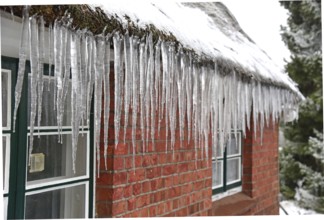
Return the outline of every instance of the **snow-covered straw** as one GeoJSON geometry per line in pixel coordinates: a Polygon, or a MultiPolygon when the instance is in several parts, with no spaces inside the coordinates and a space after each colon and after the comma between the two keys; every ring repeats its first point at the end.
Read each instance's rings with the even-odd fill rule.
{"type": "MultiPolygon", "coordinates": [[[[166,144],[166,150],[174,151],[176,139],[176,129],[180,130],[180,140],[193,140],[196,151],[200,150],[208,158],[208,139],[212,137],[213,148],[219,145],[223,146],[233,132],[236,138],[236,131],[241,131],[244,137],[246,133],[246,128],[250,129],[251,113],[255,132],[258,125],[262,135],[263,127],[271,123],[275,123],[291,109],[297,109],[300,98],[298,91],[287,76],[279,76],[271,66],[260,67],[256,74],[261,74],[263,70],[269,71],[273,81],[277,81],[287,86],[278,86],[264,82],[262,77],[253,77],[248,80],[234,68],[226,72],[218,64],[226,58],[239,61],[242,57],[230,53],[226,46],[227,40],[220,44],[225,36],[213,29],[204,35],[218,33],[216,40],[202,38],[200,43],[191,45],[192,49],[199,53],[207,53],[215,62],[201,63],[194,52],[182,48],[186,43],[190,44],[189,37],[184,35],[191,33],[177,31],[165,17],[152,21],[156,25],[163,30],[171,30],[185,44],[176,47],[175,43],[160,39],[154,42],[150,32],[140,38],[127,32],[117,32],[95,36],[87,30],[76,30],[71,28],[71,20],[67,17],[55,21],[53,27],[49,26],[49,54],[45,54],[41,47],[44,43],[44,23],[42,18],[34,16],[29,19],[27,14],[23,19],[23,34],[21,40],[20,64],[24,63],[26,58],[25,52],[28,45],[30,46],[31,72],[31,138],[36,117],[41,118],[36,106],[41,104],[43,62],[48,59],[54,64],[55,86],[55,100],[57,119],[60,132],[66,103],[66,99],[71,81],[71,104],[72,148],[73,169],[78,144],[79,130],[85,124],[89,125],[91,101],[93,96],[95,105],[94,120],[95,146],[97,151],[98,166],[100,166],[100,131],[104,128],[104,157],[106,168],[108,139],[115,139],[115,147],[124,139],[128,128],[120,129],[123,121],[126,128],[131,123],[131,136],[134,155],[135,153],[137,120],[140,126],[143,151],[147,150],[149,140],[153,142],[160,134],[161,121],[165,121],[167,133],[171,145],[166,144]],[[109,105],[111,96],[114,100],[114,137],[108,137],[109,105]],[[114,73],[114,82],[110,81],[110,49],[113,45],[114,73]],[[218,50],[204,51],[210,44],[218,50]],[[110,93],[110,84],[114,87],[113,94],[110,93]],[[124,130],[124,135],[119,134],[124,130]],[[103,117],[101,118],[103,106],[103,117]]],[[[159,9],[172,16],[181,9],[185,16],[189,9],[177,4],[173,5],[171,9],[151,4],[155,11],[140,16],[137,4],[133,12],[123,6],[109,9],[120,15],[127,12],[131,18],[138,18],[142,21],[149,22],[150,14],[154,12],[160,14],[159,9]]],[[[16,97],[20,97],[21,87],[23,77],[19,74],[16,89],[16,97]]],[[[251,71],[250,60],[245,59],[247,71],[251,71]]],[[[19,73],[23,73],[25,66],[19,65],[19,73]]],[[[196,15],[207,16],[195,10],[196,15]]],[[[19,100],[15,102],[15,109],[18,108],[19,100]]],[[[30,143],[30,154],[32,151],[32,137],[30,143]]],[[[181,25],[175,21],[175,25],[181,25]]]]}

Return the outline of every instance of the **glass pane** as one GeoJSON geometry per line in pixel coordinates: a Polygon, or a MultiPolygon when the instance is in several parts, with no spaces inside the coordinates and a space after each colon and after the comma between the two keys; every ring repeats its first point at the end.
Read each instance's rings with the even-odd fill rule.
{"type": "MultiPolygon", "coordinates": [[[[40,126],[57,126],[56,105],[54,105],[56,101],[56,99],[54,102],[54,85],[55,85],[53,77],[44,76],[43,80],[44,80],[43,88],[42,105],[42,114],[41,119],[40,126]]],[[[66,95],[66,97],[64,109],[63,121],[62,126],[71,126],[71,85],[70,83],[69,89],[66,95]]],[[[31,77],[29,75],[28,80],[28,112],[30,112],[31,106],[30,101],[31,103],[31,95],[30,91],[31,85],[30,86],[31,81],[31,77]]],[[[30,114],[28,114],[28,125],[30,125],[30,114]]],[[[37,125],[37,117],[36,115],[35,124],[35,128],[37,125]]]]}
{"type": "Polygon", "coordinates": [[[85,194],[86,190],[86,185],[80,185],[66,188],[43,192],[26,196],[25,215],[25,219],[33,219],[70,218],[85,218],[86,212],[86,198],[85,194]]]}
{"type": "Polygon", "coordinates": [[[220,145],[220,140],[219,142],[220,138],[219,134],[217,134],[217,140],[216,155],[215,156],[219,158],[223,158],[223,149],[225,147],[220,145]]]}
{"type": "Polygon", "coordinates": [[[4,218],[2,219],[7,219],[7,213],[8,209],[7,211],[8,207],[8,197],[3,197],[3,202],[4,208],[3,206],[4,210],[4,214],[3,212],[4,218]]]}
{"type": "Polygon", "coordinates": [[[10,76],[9,72],[3,71],[1,71],[1,83],[2,89],[1,87],[2,97],[2,127],[9,129],[10,125],[10,113],[11,105],[10,101],[11,99],[10,82],[11,84],[10,76]]]}
{"type": "Polygon", "coordinates": [[[237,181],[241,179],[240,168],[240,158],[232,158],[227,160],[227,173],[226,171],[227,179],[227,183],[234,182],[232,181],[237,181]]]}
{"type": "Polygon", "coordinates": [[[240,151],[241,145],[241,138],[240,133],[237,133],[237,137],[235,141],[235,135],[233,134],[231,134],[231,137],[229,141],[228,140],[227,151],[227,156],[235,155],[240,154],[241,150],[240,151]]]}
{"type": "Polygon", "coordinates": [[[10,145],[10,135],[4,135],[2,138],[2,146],[3,170],[3,189],[4,193],[8,193],[9,179],[9,169],[10,151],[9,149],[10,145]]]}
{"type": "MultiPolygon", "coordinates": [[[[87,150],[88,134],[86,133],[79,135],[75,166],[75,174],[73,171],[72,151],[71,147],[72,143],[72,134],[62,134],[62,138],[63,144],[59,143],[58,142],[59,135],[55,134],[42,133],[38,139],[37,133],[34,137],[34,146],[33,151],[31,157],[31,162],[29,167],[28,165],[27,180],[27,185],[35,184],[39,184],[57,180],[75,177],[87,175],[87,164],[88,159],[87,154],[88,148],[87,150]]],[[[29,137],[28,142],[29,144],[29,137]]]]}
{"type": "Polygon", "coordinates": [[[219,162],[213,162],[212,165],[212,173],[213,171],[212,180],[212,187],[215,188],[221,186],[223,181],[222,176],[222,169],[223,171],[222,161],[217,161],[219,162]]]}

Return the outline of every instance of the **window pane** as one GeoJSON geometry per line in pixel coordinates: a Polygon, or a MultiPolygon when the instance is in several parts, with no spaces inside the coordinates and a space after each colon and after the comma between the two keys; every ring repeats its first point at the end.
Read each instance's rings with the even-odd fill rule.
{"type": "Polygon", "coordinates": [[[3,170],[3,189],[4,193],[8,193],[9,179],[9,169],[10,151],[10,135],[3,135],[2,140],[2,146],[3,170]]]}
{"type": "Polygon", "coordinates": [[[234,182],[232,181],[237,181],[241,179],[240,168],[240,158],[232,158],[227,160],[227,173],[226,171],[227,179],[227,183],[234,182]]]}
{"type": "Polygon", "coordinates": [[[222,161],[216,161],[218,162],[213,162],[212,165],[212,173],[213,171],[212,180],[212,184],[213,188],[219,187],[222,186],[223,180],[222,175],[223,169],[223,165],[222,161]]]}
{"type": "MultiPolygon", "coordinates": [[[[62,134],[63,144],[58,143],[58,135],[54,134],[42,133],[39,139],[37,133],[34,137],[34,145],[31,162],[30,166],[28,166],[27,178],[27,185],[35,184],[39,184],[57,180],[60,180],[74,177],[83,176],[87,174],[88,156],[87,158],[88,149],[87,145],[88,139],[88,134],[86,133],[79,135],[75,166],[75,173],[73,172],[72,149],[71,150],[72,142],[72,134],[62,134]]],[[[29,144],[29,138],[28,141],[29,144]]]]}
{"type": "MultiPolygon", "coordinates": [[[[56,103],[56,99],[54,102],[54,85],[55,85],[53,77],[44,76],[43,79],[44,81],[42,101],[42,113],[40,126],[57,126],[56,105],[53,105],[56,103]]],[[[62,126],[71,126],[71,86],[69,86],[69,89],[66,95],[66,97],[64,109],[63,121],[62,126]]],[[[31,106],[31,92],[30,94],[31,88],[31,84],[30,86],[31,81],[31,77],[29,75],[28,80],[28,112],[30,112],[31,106]]],[[[30,114],[28,114],[28,125],[30,125],[30,114]]],[[[37,125],[37,117],[36,115],[35,124],[35,128],[37,125]]]]}
{"type": "Polygon", "coordinates": [[[231,134],[231,137],[229,141],[228,140],[227,150],[227,154],[228,156],[233,155],[235,155],[240,154],[241,150],[240,151],[241,145],[241,138],[240,133],[237,133],[237,138],[235,141],[235,135],[233,134],[231,134]]]}
{"type": "Polygon", "coordinates": [[[219,158],[222,158],[223,156],[223,150],[224,146],[221,146],[220,143],[220,137],[218,133],[217,135],[217,143],[216,150],[216,154],[215,156],[219,158]]]}
{"type": "Polygon", "coordinates": [[[10,104],[11,98],[11,93],[10,89],[11,87],[10,83],[11,83],[10,77],[10,73],[6,71],[1,71],[1,83],[2,89],[1,87],[2,97],[2,127],[9,129],[10,129],[10,120],[11,102],[10,104]]]}
{"type": "Polygon", "coordinates": [[[87,199],[85,195],[86,191],[86,184],[66,188],[43,192],[26,196],[25,215],[25,219],[40,219],[63,218],[85,218],[86,212],[86,199],[87,199]]]}
{"type": "Polygon", "coordinates": [[[4,218],[2,219],[7,219],[7,215],[8,203],[8,197],[3,197],[3,202],[4,208],[3,206],[4,210],[4,214],[3,212],[4,218]]]}

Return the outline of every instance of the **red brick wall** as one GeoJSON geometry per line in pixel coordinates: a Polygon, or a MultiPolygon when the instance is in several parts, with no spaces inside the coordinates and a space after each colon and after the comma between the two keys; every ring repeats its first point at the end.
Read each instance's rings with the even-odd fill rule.
{"type": "MultiPolygon", "coordinates": [[[[196,216],[201,215],[206,216],[212,208],[212,192],[211,188],[212,180],[211,158],[209,162],[200,151],[195,152],[193,140],[188,143],[187,137],[181,142],[177,130],[175,149],[171,150],[170,134],[166,137],[165,122],[162,120],[160,136],[156,130],[155,141],[146,143],[146,151],[142,150],[143,145],[139,121],[137,125],[136,136],[135,168],[133,164],[133,158],[131,134],[131,119],[126,126],[126,138],[124,143],[124,121],[122,116],[118,147],[114,147],[114,116],[113,109],[114,101],[112,97],[110,107],[111,111],[110,116],[108,160],[108,170],[104,168],[103,151],[103,140],[101,140],[101,153],[100,176],[96,178],[96,217],[135,217],[158,216],[196,216]],[[198,161],[195,157],[196,152],[198,161]]],[[[264,138],[262,147],[259,138],[254,138],[253,131],[248,131],[247,137],[244,141],[243,152],[243,192],[257,201],[256,205],[245,214],[278,214],[278,195],[279,191],[278,178],[278,127],[264,128],[264,138]]],[[[113,94],[113,84],[110,92],[113,94]]],[[[208,154],[211,156],[211,149],[208,154]]],[[[184,137],[189,136],[185,133],[184,137]]],[[[113,76],[110,81],[113,82],[113,76]]]]}
{"type": "Polygon", "coordinates": [[[256,137],[255,137],[252,126],[252,130],[247,132],[247,135],[244,141],[243,152],[243,175],[242,188],[244,193],[252,198],[256,201],[256,205],[246,214],[263,215],[261,214],[274,215],[279,215],[279,204],[278,200],[279,190],[279,174],[278,151],[278,123],[274,127],[271,122],[269,126],[265,126],[263,136],[263,140],[261,145],[261,139],[260,130],[258,129],[256,137]]]}

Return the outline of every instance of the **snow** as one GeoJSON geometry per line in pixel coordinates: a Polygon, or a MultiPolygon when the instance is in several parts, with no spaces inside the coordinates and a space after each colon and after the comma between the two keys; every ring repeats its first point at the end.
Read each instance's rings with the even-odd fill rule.
{"type": "Polygon", "coordinates": [[[283,73],[282,69],[278,66],[256,45],[252,42],[244,35],[233,27],[226,20],[228,16],[219,6],[212,8],[220,14],[221,22],[225,22],[225,27],[219,24],[215,24],[207,14],[198,8],[192,8],[185,6],[180,3],[162,1],[164,2],[136,1],[131,2],[123,0],[119,1],[111,0],[96,6],[100,6],[106,13],[109,17],[113,17],[117,15],[119,20],[127,27],[128,20],[123,16],[127,15],[138,27],[145,29],[148,25],[152,24],[157,28],[165,33],[172,33],[184,47],[192,49],[200,56],[205,56],[214,59],[224,58],[230,60],[251,72],[255,78],[263,81],[272,82],[279,85],[283,84],[295,92],[299,93],[293,81],[287,75],[283,73]]]}
{"type": "MultiPolygon", "coordinates": [[[[183,50],[182,46],[166,40],[160,39],[154,44],[151,32],[146,34],[140,38],[116,31],[107,35],[102,34],[95,36],[87,30],[72,29],[69,16],[60,20],[56,20],[47,41],[51,44],[44,57],[53,58],[55,83],[54,98],[59,133],[61,130],[67,92],[72,81],[71,105],[72,113],[71,121],[72,131],[73,169],[75,169],[75,163],[79,132],[85,125],[89,125],[91,100],[94,95],[94,133],[99,173],[102,123],[104,127],[104,158],[106,166],[108,139],[114,139],[116,149],[120,140],[126,139],[130,110],[131,114],[131,136],[133,147],[133,155],[135,155],[137,120],[140,127],[143,152],[147,151],[150,140],[154,146],[155,138],[160,135],[161,121],[165,120],[166,140],[165,150],[174,153],[178,131],[181,140],[186,138],[194,142],[195,151],[208,158],[208,137],[212,135],[212,142],[223,146],[233,132],[236,140],[236,131],[241,130],[245,137],[246,127],[250,127],[250,116],[253,112],[254,132],[259,124],[262,139],[263,126],[270,124],[270,114],[272,118],[272,123],[278,122],[281,115],[285,119],[291,109],[297,109],[300,98],[293,87],[287,89],[262,83],[259,78],[244,79],[236,69],[225,70],[218,65],[217,57],[221,54],[214,53],[215,63],[200,63],[194,52],[183,50]],[[110,96],[114,96],[114,137],[108,137],[110,96]],[[109,93],[110,50],[111,42],[113,46],[114,71],[113,94],[109,93]],[[119,135],[124,121],[124,136],[119,135]],[[103,103],[104,107],[103,124],[101,119],[103,103]],[[158,125],[154,124],[158,117],[158,125]],[[185,136],[185,126],[188,132],[185,136]]],[[[190,44],[196,52],[208,54],[211,46],[218,46],[222,55],[229,59],[236,59],[236,50],[228,50],[225,46],[233,46],[223,33],[214,27],[206,15],[200,10],[190,9],[178,4],[171,4],[168,9],[163,6],[149,3],[155,13],[160,17],[159,26],[178,34],[185,46],[190,44]],[[183,24],[176,14],[184,12],[183,16],[201,15],[198,20],[207,24],[211,35],[216,38],[201,39],[194,35],[184,36],[188,28],[182,31],[175,28],[183,24]],[[207,45],[209,39],[211,45],[207,45]]],[[[31,54],[31,124],[30,153],[32,153],[33,131],[36,116],[41,114],[37,109],[37,101],[40,97],[42,84],[39,75],[42,71],[43,53],[41,49],[43,42],[43,30],[37,24],[43,20],[37,16],[29,19],[31,30],[25,28],[26,22],[23,22],[24,33],[22,37],[20,62],[25,62],[24,49],[29,45],[31,54]],[[42,41],[37,41],[39,35],[42,41]],[[26,33],[30,35],[28,40],[26,33]]],[[[141,16],[145,21],[153,15],[146,7],[147,15],[137,13],[142,10],[137,7],[129,16],[141,16]]],[[[22,72],[25,66],[20,64],[18,73],[22,72]]],[[[278,82],[285,82],[282,77],[275,77],[278,82]]],[[[19,91],[22,82],[18,81],[16,91],[19,91]]],[[[266,63],[267,68],[272,68],[272,63],[266,63]]],[[[116,6],[115,10],[125,9],[116,6]]],[[[262,51],[259,57],[266,56],[262,51]]]]}
{"type": "Polygon", "coordinates": [[[316,215],[321,215],[321,214],[309,209],[305,209],[299,206],[296,201],[292,200],[284,200],[286,201],[281,201],[280,204],[282,208],[280,208],[280,215],[316,215]],[[286,210],[287,214],[285,212],[286,210]]]}

